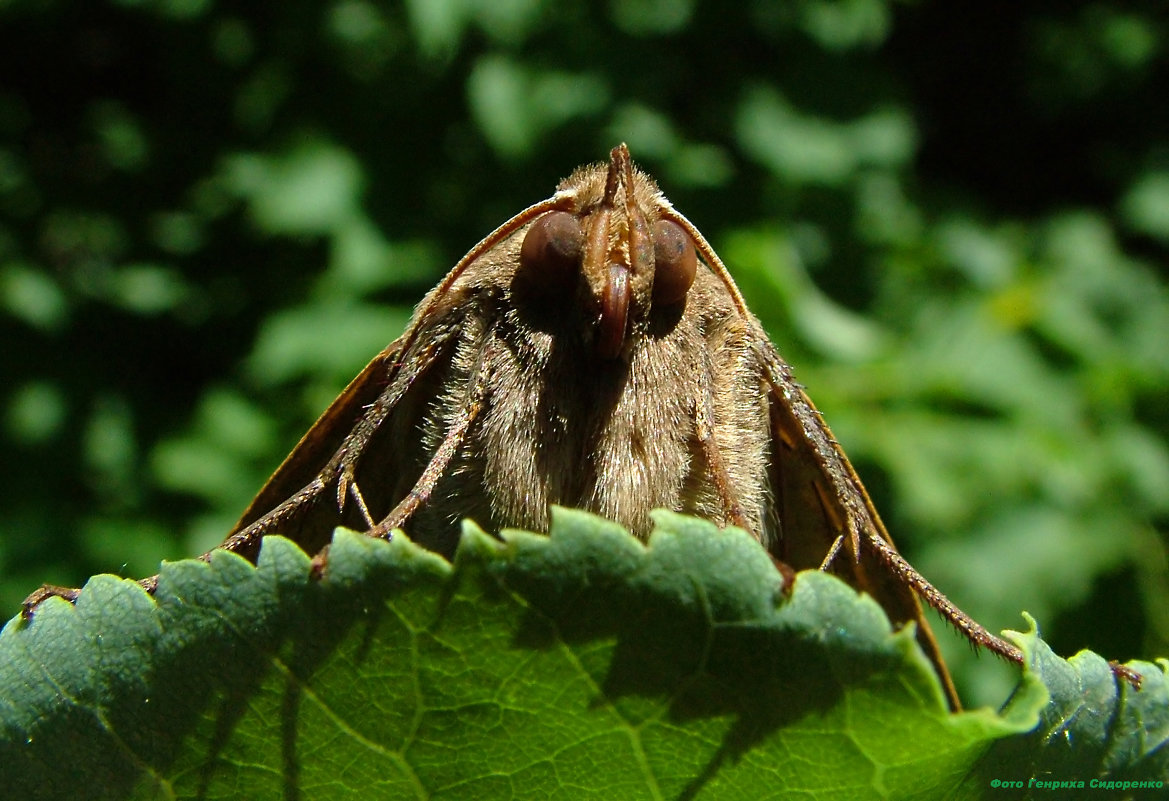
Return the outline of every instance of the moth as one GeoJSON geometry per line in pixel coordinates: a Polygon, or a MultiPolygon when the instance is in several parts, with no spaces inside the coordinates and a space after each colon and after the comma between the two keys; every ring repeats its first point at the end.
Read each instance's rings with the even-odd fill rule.
{"type": "MultiPolygon", "coordinates": [[[[612,149],[608,162],[580,168],[561,183],[553,196],[520,212],[474,246],[421,302],[406,332],[373,359],[321,416],[258,494],[221,547],[255,559],[263,535],[280,533],[312,553],[324,551],[337,525],[384,537],[400,527],[417,543],[450,557],[465,517],[491,531],[510,526],[546,531],[552,504],[582,508],[619,522],[643,540],[650,532],[650,509],[667,508],[748,530],[786,571],[813,568],[830,571],[878,600],[896,626],[913,621],[955,708],[958,700],[918,600],[923,600],[977,644],[1018,663],[1023,654],[961,612],[899,555],[848,458],[754,317],[723,263],[700,232],[667,201],[649,176],[635,168],[625,144],[612,149]]],[[[47,595],[74,593],[47,586],[26,601],[28,612],[47,595]]]]}

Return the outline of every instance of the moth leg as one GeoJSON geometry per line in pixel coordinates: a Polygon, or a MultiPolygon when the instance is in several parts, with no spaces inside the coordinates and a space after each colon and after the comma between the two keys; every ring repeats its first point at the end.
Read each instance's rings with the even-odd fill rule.
{"type": "Polygon", "coordinates": [[[414,486],[407,495],[382,521],[367,532],[371,536],[389,538],[393,530],[402,526],[424,502],[428,500],[433,490],[461,445],[468,429],[482,408],[481,396],[463,409],[455,426],[451,429],[414,486]]]}
{"type": "Polygon", "coordinates": [[[1022,664],[1024,660],[1022,651],[1010,643],[994,635],[958,608],[926,579],[890,545],[878,536],[872,534],[864,538],[891,572],[905,580],[922,599],[944,617],[971,641],[1015,663],[1022,664]]]}
{"type": "MultiPolygon", "coordinates": [[[[29,595],[22,601],[20,615],[23,620],[27,621],[31,620],[37,608],[48,599],[55,596],[75,605],[81,594],[81,589],[48,584],[44,584],[29,595]]],[[[156,575],[138,582],[148,594],[153,594],[157,588],[158,580],[156,575]]]]}
{"type": "MultiPolygon", "coordinates": [[[[318,478],[254,523],[235,533],[214,550],[227,550],[235,552],[246,552],[258,543],[260,538],[271,531],[302,504],[313,501],[324,488],[323,482],[318,478]]],[[[58,597],[75,604],[82,590],[46,584],[26,597],[21,605],[21,618],[30,620],[38,606],[51,597],[58,597]]],[[[138,581],[144,590],[152,595],[157,588],[158,579],[156,575],[138,581]]],[[[207,562],[212,552],[203,553],[199,558],[207,562]]]]}
{"type": "MultiPolygon", "coordinates": [[[[847,525],[830,501],[825,488],[820,482],[815,482],[812,487],[819,501],[822,511],[826,518],[831,524],[831,530],[845,533],[840,533],[835,537],[823,562],[822,569],[826,569],[840,551],[846,539],[851,546],[854,559],[860,561],[860,531],[857,525],[847,525]]],[[[839,451],[839,445],[823,423],[823,418],[818,410],[812,409],[813,414],[820,422],[825,434],[826,440],[833,449],[839,451]]]]}
{"type": "Polygon", "coordinates": [[[847,541],[852,545],[854,558],[859,562],[860,552],[858,527],[854,525],[846,525],[829,503],[823,487],[818,483],[814,483],[812,487],[819,501],[822,513],[830,523],[832,531],[842,532],[847,530],[849,534],[839,533],[834,537],[827,553],[818,568],[827,572],[847,541]]]}
{"type": "Polygon", "coordinates": [[[42,586],[30,594],[21,603],[21,618],[26,621],[31,619],[37,607],[50,598],[55,597],[61,598],[72,604],[76,603],[81,591],[80,589],[48,584],[43,584],[42,586]]]}
{"type": "Polygon", "coordinates": [[[402,363],[401,370],[392,385],[379,395],[375,402],[369,406],[322,473],[337,477],[336,495],[338,511],[343,511],[348,498],[353,497],[358,504],[365,519],[373,527],[373,520],[356,485],[356,474],[357,464],[374,435],[416,380],[433,364],[439,353],[445,349],[454,335],[455,328],[435,337],[433,341],[421,348],[418,356],[402,363]]]}
{"type": "MultiPolygon", "coordinates": [[[[749,532],[758,539],[762,536],[762,532],[756,531],[747,518],[731,486],[731,480],[714,434],[714,423],[713,400],[710,389],[711,380],[703,381],[699,396],[695,403],[695,433],[705,459],[728,522],[749,532]]],[[[708,379],[713,373],[707,356],[705,370],[708,379]]]]}
{"type": "Polygon", "coordinates": [[[1109,667],[1116,678],[1126,682],[1139,691],[1142,687],[1143,679],[1143,675],[1133,669],[1114,661],[1109,661],[1109,667]]]}
{"type": "Polygon", "coordinates": [[[460,413],[457,421],[448,433],[410,492],[382,521],[367,532],[371,536],[388,538],[394,529],[401,527],[428,498],[461,445],[470,426],[481,410],[486,393],[486,382],[477,381],[469,403],[460,413]]]}
{"type": "MultiPolygon", "coordinates": [[[[239,553],[249,551],[265,535],[276,531],[278,526],[307,504],[314,502],[325,488],[325,480],[319,476],[307,485],[251,524],[232,534],[219,546],[213,550],[226,550],[239,553]]],[[[210,556],[209,552],[201,557],[205,560],[210,556]]]]}
{"type": "Polygon", "coordinates": [[[494,325],[485,336],[486,342],[479,352],[479,356],[469,380],[470,386],[466,403],[459,413],[457,418],[410,491],[380,523],[371,527],[367,535],[389,539],[393,530],[401,527],[430,496],[461,446],[471,426],[483,408],[488,391],[489,370],[485,367],[492,362],[495,351],[494,325]]]}
{"type": "MultiPolygon", "coordinates": [[[[890,570],[903,577],[924,600],[944,617],[971,641],[1017,664],[1024,664],[1024,653],[1012,644],[994,635],[959,609],[921,575],[894,549],[878,536],[868,536],[867,540],[890,570]]],[[[1110,667],[1115,677],[1128,683],[1138,691],[1141,687],[1143,678],[1139,672],[1115,662],[1110,662],[1110,667]]]]}
{"type": "Polygon", "coordinates": [[[845,535],[839,535],[834,540],[822,562],[818,569],[825,572],[828,571],[832,563],[841,550],[845,541],[845,535]]]}
{"type": "Polygon", "coordinates": [[[365,500],[357,483],[354,480],[349,483],[349,493],[353,498],[359,509],[369,529],[374,528],[376,524],[372,517],[365,500]]]}

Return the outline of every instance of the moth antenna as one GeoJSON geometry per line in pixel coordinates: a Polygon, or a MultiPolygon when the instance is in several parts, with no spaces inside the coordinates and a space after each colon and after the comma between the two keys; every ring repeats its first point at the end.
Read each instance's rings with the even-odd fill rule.
{"type": "MultiPolygon", "coordinates": [[[[325,487],[336,481],[336,504],[342,511],[348,497],[352,494],[366,523],[374,528],[373,518],[356,485],[356,465],[367,444],[417,378],[427,371],[458,331],[452,330],[436,334],[415,323],[432,314],[454,282],[461,277],[469,266],[517,229],[550,210],[573,209],[576,201],[576,191],[567,189],[556,193],[553,197],[530,206],[501,225],[477,243],[442,280],[415,312],[414,320],[406,334],[386,349],[382,355],[391,361],[379,363],[376,359],[346,389],[335,403],[339,403],[350,393],[359,390],[371,369],[384,370],[388,384],[377,396],[375,401],[361,405],[364,412],[325,465],[311,482],[277,505],[231,534],[219,548],[238,552],[252,547],[260,537],[275,530],[280,523],[294,516],[298,509],[312,502],[325,487]],[[425,332],[432,336],[431,340],[420,344],[419,339],[425,332]]],[[[287,460],[268,483],[270,487],[288,464],[287,460]]],[[[244,514],[245,519],[258,501],[244,514]]]]}
{"type": "Polygon", "coordinates": [[[751,321],[755,319],[748,308],[746,302],[725,265],[700,231],[665,198],[659,196],[658,209],[662,217],[679,225],[690,237],[699,253],[708,266],[722,282],[725,288],[731,296],[734,306],[745,320],[751,321]]]}
{"type": "MultiPolygon", "coordinates": [[[[547,212],[557,210],[571,211],[575,208],[576,194],[575,190],[564,190],[557,193],[550,198],[528,207],[505,222],[481,240],[451,269],[437,286],[428,296],[428,300],[415,311],[415,319],[424,319],[440,301],[447,291],[462,275],[467,268],[485,253],[491,249],[501,240],[519,228],[547,212]]],[[[409,337],[402,342],[401,352],[405,354],[417,338],[420,326],[412,326],[409,337]]]]}

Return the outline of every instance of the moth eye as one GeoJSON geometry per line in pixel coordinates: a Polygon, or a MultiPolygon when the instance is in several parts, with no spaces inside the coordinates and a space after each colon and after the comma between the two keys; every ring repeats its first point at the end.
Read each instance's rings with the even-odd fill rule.
{"type": "Polygon", "coordinates": [[[560,284],[577,272],[583,251],[584,237],[582,228],[576,217],[568,212],[555,211],[544,215],[534,222],[526,234],[520,250],[520,269],[528,281],[545,287],[560,284]]]}
{"type": "Polygon", "coordinates": [[[656,304],[671,305],[683,300],[695,278],[697,263],[695,248],[690,238],[682,228],[674,222],[663,219],[654,224],[653,231],[655,262],[653,297],[656,304]]]}

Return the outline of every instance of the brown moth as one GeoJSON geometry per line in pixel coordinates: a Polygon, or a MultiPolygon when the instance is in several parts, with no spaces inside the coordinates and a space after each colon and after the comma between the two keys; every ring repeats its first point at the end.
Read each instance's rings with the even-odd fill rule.
{"type": "MultiPolygon", "coordinates": [[[[550,504],[582,508],[617,521],[644,540],[651,530],[650,509],[667,508],[749,530],[783,567],[827,569],[876,599],[897,626],[912,621],[956,708],[956,695],[918,601],[920,596],[975,643],[1018,663],[1023,654],[957,609],[899,555],[849,461],[751,312],[722,262],[698,230],[667,201],[650,177],[636,170],[624,144],[604,163],[580,168],[560,184],[555,195],[522,211],[479,242],[421,302],[407,331],[370,362],[315,424],[264,486],[221,547],[255,559],[262,536],[279,532],[311,552],[322,552],[339,524],[385,538],[401,527],[415,542],[450,557],[456,546],[462,518],[471,518],[488,530],[510,527],[547,530],[550,504]]],[[[77,595],[48,586],[26,600],[26,612],[51,594],[77,595]]]]}

